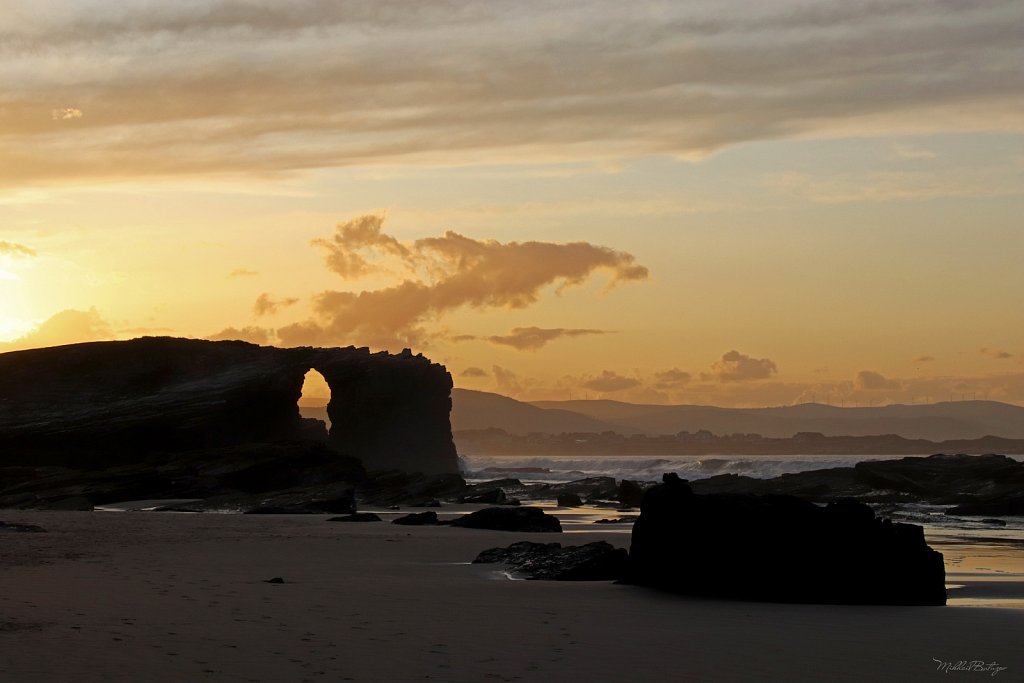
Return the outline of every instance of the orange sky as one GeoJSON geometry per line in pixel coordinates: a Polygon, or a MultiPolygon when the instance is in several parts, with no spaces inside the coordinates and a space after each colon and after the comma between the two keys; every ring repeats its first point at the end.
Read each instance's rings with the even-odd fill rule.
{"type": "Polygon", "coordinates": [[[631,3],[327,2],[308,0],[283,3],[47,0],[5,11],[0,22],[0,350],[151,334],[246,339],[260,343],[410,347],[448,365],[458,385],[528,398],[606,397],[625,400],[756,406],[808,401],[871,404],[978,397],[1024,403],[1024,278],[1018,260],[1024,249],[1024,10],[1015,2],[929,2],[631,3]]]}

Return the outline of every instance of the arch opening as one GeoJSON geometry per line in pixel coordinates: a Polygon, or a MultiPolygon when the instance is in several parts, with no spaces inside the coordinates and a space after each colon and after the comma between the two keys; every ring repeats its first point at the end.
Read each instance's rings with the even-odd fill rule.
{"type": "Polygon", "coordinates": [[[327,430],[330,431],[331,423],[327,411],[327,407],[331,399],[331,390],[324,376],[318,371],[310,368],[305,375],[298,403],[299,410],[302,417],[308,419],[314,419],[323,422],[327,430]]]}

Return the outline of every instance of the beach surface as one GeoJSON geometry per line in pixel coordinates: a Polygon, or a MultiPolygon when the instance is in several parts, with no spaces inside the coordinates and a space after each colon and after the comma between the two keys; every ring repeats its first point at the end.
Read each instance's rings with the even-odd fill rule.
{"type": "Polygon", "coordinates": [[[948,607],[881,607],[773,604],[698,599],[605,582],[579,583],[510,580],[497,565],[470,565],[478,551],[522,540],[579,544],[601,539],[628,548],[628,529],[569,523],[564,534],[527,534],[440,527],[402,527],[384,523],[330,523],[325,516],[298,516],[156,513],[1,511],[2,521],[43,526],[47,533],[2,532],[0,550],[0,677],[5,683],[100,682],[467,681],[895,681],[1024,679],[1024,609],[1014,608],[1022,594],[1021,545],[1001,541],[975,547],[950,536],[930,541],[947,556],[951,602],[948,607]],[[999,670],[943,673],[941,664],[973,661],[998,664],[999,670]]]}

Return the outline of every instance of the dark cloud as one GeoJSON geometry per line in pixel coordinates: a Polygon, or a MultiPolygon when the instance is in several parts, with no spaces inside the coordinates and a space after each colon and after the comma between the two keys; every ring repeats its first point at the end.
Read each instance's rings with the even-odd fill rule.
{"type": "Polygon", "coordinates": [[[45,347],[84,342],[109,340],[114,338],[114,334],[109,324],[94,307],[87,310],[66,309],[52,316],[26,335],[9,343],[0,343],[0,351],[9,351],[23,349],[45,347]]]}
{"type": "Polygon", "coordinates": [[[231,271],[227,276],[229,278],[252,277],[259,275],[258,271],[248,269],[240,268],[231,271]]]}
{"type": "Polygon", "coordinates": [[[1015,106],[1024,74],[1009,66],[1024,62],[1024,9],[1015,0],[769,3],[667,3],[638,12],[630,3],[596,0],[567,3],[482,3],[465,0],[426,0],[422,2],[298,0],[279,4],[213,0],[201,3],[80,3],[58,0],[45,11],[7,7],[0,28],[0,56],[9,73],[0,100],[6,142],[0,154],[0,182],[27,185],[44,181],[283,171],[374,163],[486,160],[489,164],[529,160],[705,154],[731,144],[786,137],[906,130],[1021,129],[1015,106]],[[83,114],[54,121],[53,109],[83,114]]]}
{"type": "Polygon", "coordinates": [[[692,379],[691,373],[683,371],[677,368],[673,368],[666,371],[655,373],[653,385],[655,389],[662,390],[666,390],[677,389],[689,383],[692,379]]]}
{"type": "Polygon", "coordinates": [[[480,368],[471,366],[464,369],[460,374],[461,377],[487,377],[488,373],[484,370],[480,368]]]}
{"type": "Polygon", "coordinates": [[[985,355],[995,359],[1003,360],[1013,358],[1015,355],[1002,349],[999,349],[983,347],[978,351],[983,355],[985,355]]]}
{"type": "Polygon", "coordinates": [[[615,392],[633,388],[640,386],[641,381],[638,379],[621,375],[613,371],[605,370],[600,375],[580,382],[580,386],[584,388],[600,392],[615,392]]]}
{"type": "Polygon", "coordinates": [[[507,335],[495,335],[484,337],[479,337],[472,335],[458,335],[452,337],[452,341],[463,341],[481,339],[497,345],[507,346],[520,350],[536,351],[548,343],[561,338],[593,335],[608,334],[607,330],[570,328],[517,327],[512,329],[507,335]]]}
{"type": "Polygon", "coordinates": [[[229,327],[206,338],[213,341],[239,340],[249,342],[260,345],[267,345],[271,343],[274,337],[272,330],[255,326],[249,326],[241,328],[229,327]]]}
{"type": "Polygon", "coordinates": [[[478,240],[450,231],[439,237],[425,238],[406,243],[381,233],[381,221],[359,219],[338,226],[334,240],[318,240],[317,245],[325,249],[327,267],[345,278],[384,267],[378,259],[392,259],[388,266],[402,268],[401,283],[377,290],[322,292],[314,297],[315,318],[279,329],[277,334],[286,345],[357,343],[386,348],[421,346],[429,335],[423,325],[459,308],[488,309],[520,309],[537,302],[543,290],[553,285],[558,293],[568,287],[581,285],[598,273],[607,273],[610,285],[647,279],[648,273],[630,254],[583,242],[563,243],[478,240]]]}
{"type": "Polygon", "coordinates": [[[32,257],[36,256],[35,250],[21,244],[0,240],[0,255],[6,255],[16,257],[32,257]]]}
{"type": "Polygon", "coordinates": [[[258,316],[272,315],[277,313],[280,309],[295,305],[299,300],[298,298],[273,299],[268,293],[261,293],[258,297],[253,306],[253,312],[258,316]]]}
{"type": "Polygon", "coordinates": [[[701,373],[701,379],[706,381],[715,380],[722,382],[737,382],[766,379],[777,373],[777,367],[774,361],[766,358],[756,359],[732,349],[711,365],[712,373],[701,373]]]}
{"type": "Polygon", "coordinates": [[[878,372],[863,370],[858,372],[854,380],[854,389],[871,391],[886,390],[897,390],[901,388],[900,382],[886,378],[878,372]]]}

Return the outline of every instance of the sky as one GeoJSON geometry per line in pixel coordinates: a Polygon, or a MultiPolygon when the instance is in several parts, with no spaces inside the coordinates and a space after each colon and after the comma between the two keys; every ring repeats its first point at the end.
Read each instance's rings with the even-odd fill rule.
{"type": "Polygon", "coordinates": [[[167,335],[273,344],[412,349],[448,366],[458,387],[500,392],[521,399],[606,398],[636,402],[760,406],[807,402],[861,405],[988,398],[1024,405],[1024,7],[1018,0],[689,2],[389,0],[179,0],[3,0],[0,26],[0,352],[84,341],[167,335]]]}

